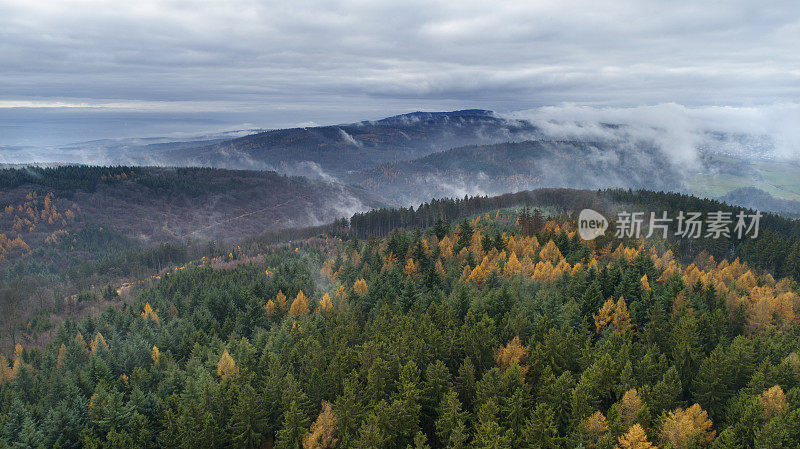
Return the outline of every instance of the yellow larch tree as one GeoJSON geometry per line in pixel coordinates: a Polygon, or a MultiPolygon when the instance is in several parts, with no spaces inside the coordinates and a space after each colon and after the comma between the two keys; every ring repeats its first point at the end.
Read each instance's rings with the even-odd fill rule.
{"type": "Polygon", "coordinates": [[[446,272],[445,270],[441,259],[437,259],[435,265],[435,270],[437,274],[440,278],[445,278],[446,276],[446,272]]]}
{"type": "Polygon", "coordinates": [[[151,320],[157,322],[159,321],[159,318],[156,312],[149,303],[150,302],[146,302],[143,312],[141,314],[142,317],[147,320],[151,320]]]}
{"type": "Polygon", "coordinates": [[[151,354],[151,358],[154,366],[157,365],[160,359],[160,351],[158,347],[154,345],[152,348],[151,354]]]}
{"type": "Polygon", "coordinates": [[[763,409],[763,417],[768,420],[785,412],[788,408],[788,404],[786,396],[783,390],[779,385],[776,385],[766,390],[760,395],[760,399],[763,409]]]}
{"type": "Polygon", "coordinates": [[[384,258],[381,270],[382,273],[392,270],[398,264],[397,259],[392,251],[384,258]]]}
{"type": "Polygon", "coordinates": [[[581,429],[588,443],[588,448],[596,448],[601,439],[608,433],[609,429],[607,420],[601,411],[595,411],[593,414],[586,418],[581,424],[581,429]]]}
{"type": "Polygon", "coordinates": [[[272,318],[276,314],[277,310],[277,307],[274,301],[270,299],[265,305],[265,312],[268,318],[272,318]]]}
{"type": "Polygon", "coordinates": [[[452,241],[448,236],[444,236],[439,243],[439,247],[441,252],[441,256],[447,259],[451,259],[453,256],[453,245],[452,241]]]}
{"type": "Polygon", "coordinates": [[[528,367],[526,366],[529,350],[529,348],[521,344],[520,338],[516,335],[511,341],[497,349],[495,356],[495,360],[499,366],[506,368],[512,364],[516,364],[521,368],[523,372],[528,372],[528,367]]]}
{"type": "Polygon", "coordinates": [[[599,335],[602,331],[611,324],[616,332],[623,334],[631,328],[631,324],[630,317],[624,297],[620,297],[618,301],[614,302],[613,298],[609,298],[601,307],[597,313],[593,315],[596,327],[596,331],[599,335]]]}
{"type": "Polygon", "coordinates": [[[235,363],[233,359],[229,354],[227,350],[224,350],[217,365],[217,374],[222,378],[230,378],[238,374],[238,368],[235,363]]]}
{"type": "Polygon", "coordinates": [[[541,282],[552,282],[554,279],[554,272],[555,268],[549,260],[544,260],[546,261],[541,261],[534,266],[533,272],[531,276],[532,279],[541,282]]]}
{"type": "Polygon", "coordinates": [[[419,273],[420,269],[419,264],[411,258],[408,258],[403,270],[404,274],[408,276],[415,276],[419,273]]]}
{"type": "Polygon", "coordinates": [[[479,264],[471,271],[468,277],[468,280],[480,286],[486,279],[488,274],[483,270],[483,264],[479,264]]]}
{"type": "Polygon", "coordinates": [[[362,296],[368,293],[368,287],[366,281],[362,278],[354,282],[353,289],[355,293],[362,296]]]}
{"type": "Polygon", "coordinates": [[[628,331],[631,327],[631,322],[629,312],[624,298],[620,297],[616,304],[615,310],[612,322],[615,329],[618,333],[623,334],[628,331]]]}
{"type": "Polygon", "coordinates": [[[320,302],[320,309],[324,312],[329,312],[333,307],[332,301],[330,295],[326,292],[325,295],[324,293],[320,302]]]}
{"type": "Polygon", "coordinates": [[[522,273],[522,265],[518,259],[516,253],[512,251],[508,259],[503,268],[503,272],[506,276],[510,276],[517,275],[522,273]]]}
{"type": "Polygon", "coordinates": [[[282,291],[283,290],[279,290],[274,301],[277,307],[277,311],[281,312],[285,312],[287,309],[287,299],[285,295],[282,291]]]}
{"type": "Polygon", "coordinates": [[[745,291],[749,291],[757,286],[757,282],[753,273],[749,270],[748,270],[736,279],[736,286],[741,289],[745,291]]]}
{"type": "Polygon", "coordinates": [[[329,402],[323,400],[321,411],[317,418],[311,426],[309,431],[303,439],[303,449],[327,449],[335,447],[338,441],[336,435],[338,420],[332,406],[329,402]]]}
{"type": "Polygon", "coordinates": [[[558,248],[551,239],[545,246],[541,248],[539,255],[541,260],[550,262],[554,265],[559,263],[559,261],[564,257],[558,248]]]}
{"type": "Polygon", "coordinates": [[[612,298],[609,298],[601,307],[596,314],[593,314],[594,321],[596,326],[596,333],[600,334],[611,323],[613,319],[616,304],[612,298]]]}
{"type": "Polygon", "coordinates": [[[300,290],[292,303],[289,313],[290,314],[296,317],[303,315],[307,315],[309,312],[308,305],[308,301],[304,293],[300,290]]]}
{"type": "Polygon", "coordinates": [[[468,264],[464,265],[460,279],[463,281],[467,281],[472,271],[472,270],[468,264]]]}
{"type": "Polygon", "coordinates": [[[620,402],[620,414],[622,422],[624,428],[629,428],[634,424],[637,418],[637,415],[644,405],[643,401],[639,395],[636,388],[632,388],[625,392],[620,402]]]}
{"type": "Polygon", "coordinates": [[[646,433],[640,424],[635,424],[622,436],[618,438],[619,443],[617,448],[622,449],[656,449],[658,448],[648,441],[646,433]]]}
{"type": "Polygon", "coordinates": [[[531,276],[534,271],[534,265],[531,258],[527,255],[524,255],[521,261],[521,273],[526,276],[531,276]]]}
{"type": "Polygon", "coordinates": [[[663,443],[668,446],[672,445],[679,448],[686,447],[693,440],[698,439],[705,444],[711,444],[717,432],[713,430],[713,423],[708,416],[707,412],[702,409],[699,404],[695,404],[686,409],[679,408],[669,413],[662,425],[661,432],[661,438],[663,443]]]}
{"type": "Polygon", "coordinates": [[[648,279],[647,274],[644,274],[640,280],[643,290],[647,291],[651,291],[651,288],[648,279]]]}

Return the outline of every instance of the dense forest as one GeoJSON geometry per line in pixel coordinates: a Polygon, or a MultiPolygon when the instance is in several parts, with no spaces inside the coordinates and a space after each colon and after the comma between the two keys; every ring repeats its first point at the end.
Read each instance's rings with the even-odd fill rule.
{"type": "MultiPolygon", "coordinates": [[[[575,234],[575,210],[587,201],[603,211],[626,206],[714,209],[727,206],[679,195],[624,191],[590,192],[551,191],[538,199],[561,195],[573,201],[532,212],[492,198],[434,202],[412,211],[378,211],[350,219],[352,235],[341,221],[335,233],[270,245],[251,242],[263,254],[216,268],[204,258],[171,270],[131,301],[96,316],[65,322],[44,349],[22,348],[0,358],[0,447],[66,447],[489,448],[713,448],[798,447],[800,443],[800,301],[791,246],[771,260],[772,244],[749,241],[614,240],[610,235],[588,243],[575,234]]],[[[785,243],[798,241],[797,222],[765,216],[762,235],[785,243]]]]}
{"type": "Polygon", "coordinates": [[[365,192],[337,184],[281,175],[274,172],[236,171],[209,168],[111,167],[66,165],[51,167],[0,168],[0,350],[12,347],[22,332],[24,338],[34,340],[53,329],[46,315],[53,311],[60,314],[68,310],[65,304],[89,289],[98,294],[108,283],[119,284],[149,277],[169,266],[205,256],[215,257],[220,255],[216,249],[209,250],[206,242],[225,239],[237,240],[267,231],[329,222],[381,204],[365,192]]]}

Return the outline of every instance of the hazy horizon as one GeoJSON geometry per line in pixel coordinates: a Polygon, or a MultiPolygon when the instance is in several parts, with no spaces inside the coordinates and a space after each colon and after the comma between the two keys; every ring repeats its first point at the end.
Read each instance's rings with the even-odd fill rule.
{"type": "Polygon", "coordinates": [[[689,110],[741,110],[740,118],[779,107],[796,115],[800,84],[800,4],[774,1],[756,5],[743,1],[718,3],[585,1],[520,3],[448,2],[409,3],[341,1],[282,4],[243,0],[197,4],[148,1],[133,4],[90,0],[81,2],[0,0],[0,141],[0,146],[57,146],[95,139],[162,136],[178,138],[235,129],[272,128],[352,122],[419,110],[439,111],[481,107],[507,114],[534,108],[656,108],[676,104],[689,110]]]}

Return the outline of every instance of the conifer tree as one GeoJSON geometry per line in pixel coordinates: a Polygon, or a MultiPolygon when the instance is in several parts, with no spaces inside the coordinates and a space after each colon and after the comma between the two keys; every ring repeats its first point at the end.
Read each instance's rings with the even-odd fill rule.
{"type": "Polygon", "coordinates": [[[303,449],[326,449],[335,447],[338,441],[336,437],[337,427],[337,418],[332,406],[328,401],[322,401],[322,405],[320,413],[317,418],[311,426],[308,434],[304,437],[303,444],[303,449]]]}
{"type": "Polygon", "coordinates": [[[686,409],[679,408],[669,413],[662,425],[661,432],[661,437],[663,442],[668,445],[673,445],[679,448],[686,448],[695,440],[707,445],[712,442],[716,434],[713,425],[706,412],[701,408],[699,404],[695,404],[686,409]]]}
{"type": "Polygon", "coordinates": [[[224,350],[217,365],[217,373],[222,379],[228,378],[232,378],[238,374],[238,368],[235,363],[233,359],[229,354],[227,350],[224,350]]]}
{"type": "Polygon", "coordinates": [[[292,303],[291,307],[289,310],[289,314],[296,317],[309,314],[308,301],[301,289],[292,303]]]}
{"type": "Polygon", "coordinates": [[[635,424],[622,436],[618,440],[619,442],[618,449],[657,449],[657,446],[655,446],[647,440],[647,436],[641,425],[635,424]]]}
{"type": "Polygon", "coordinates": [[[333,307],[333,305],[329,294],[325,293],[322,298],[320,302],[320,309],[326,313],[331,311],[333,307]]]}
{"type": "Polygon", "coordinates": [[[284,415],[284,420],[282,425],[276,436],[275,449],[303,449],[303,438],[307,431],[309,424],[309,420],[299,406],[297,401],[292,400],[284,415]]]}

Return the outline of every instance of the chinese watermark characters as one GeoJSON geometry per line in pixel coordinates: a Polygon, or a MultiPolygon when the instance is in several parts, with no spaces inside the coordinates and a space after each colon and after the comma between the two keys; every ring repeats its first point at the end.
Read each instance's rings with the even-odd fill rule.
{"type": "MultiPolygon", "coordinates": [[[[664,239],[670,236],[689,239],[706,238],[716,239],[723,238],[758,238],[760,220],[763,215],[760,211],[752,212],[740,211],[736,213],[728,211],[694,212],[688,212],[680,211],[672,217],[666,210],[658,214],[654,212],[631,212],[623,211],[618,214],[614,229],[616,238],[634,238],[659,236],[664,239]]],[[[585,240],[591,240],[603,234],[610,227],[608,221],[599,213],[590,209],[584,209],[580,214],[578,220],[578,230],[581,237],[585,240]]]]}

